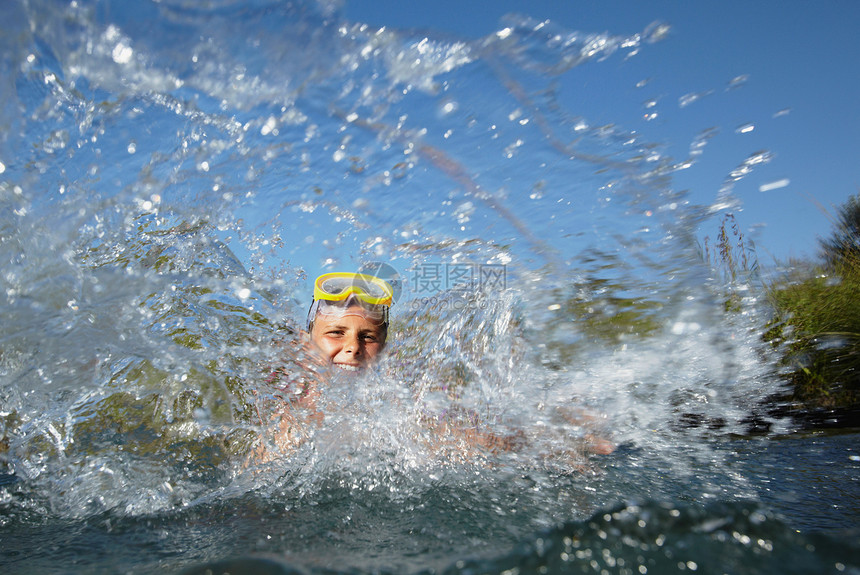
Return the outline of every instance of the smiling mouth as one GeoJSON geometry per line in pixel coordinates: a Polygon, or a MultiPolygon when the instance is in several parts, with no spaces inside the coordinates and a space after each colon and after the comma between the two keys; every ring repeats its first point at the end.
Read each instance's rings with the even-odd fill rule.
{"type": "Polygon", "coordinates": [[[337,363],[335,363],[334,365],[346,371],[356,372],[360,370],[362,366],[356,365],[337,363]]]}

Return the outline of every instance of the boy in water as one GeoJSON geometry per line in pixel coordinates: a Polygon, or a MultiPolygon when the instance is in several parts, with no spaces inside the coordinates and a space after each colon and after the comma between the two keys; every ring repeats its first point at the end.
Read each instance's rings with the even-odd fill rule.
{"type": "Polygon", "coordinates": [[[308,314],[308,333],[318,355],[336,367],[348,371],[360,371],[372,363],[384,347],[387,336],[389,309],[393,302],[393,289],[387,282],[374,276],[350,273],[328,273],[317,278],[314,287],[314,300],[308,314]]]}
{"type": "MultiPolygon", "coordinates": [[[[349,372],[360,372],[372,364],[383,350],[387,337],[390,307],[393,302],[393,290],[390,284],[379,278],[365,274],[336,272],[319,275],[314,284],[313,300],[307,319],[308,354],[312,360],[349,372]]],[[[277,369],[269,377],[270,384],[278,382],[283,391],[294,388],[277,411],[278,424],[272,438],[278,452],[288,452],[298,447],[308,436],[308,426],[322,423],[325,414],[317,410],[318,382],[313,376],[294,385],[283,382],[292,379],[284,369],[277,369]]],[[[255,452],[255,459],[263,461],[271,460],[275,455],[263,444],[255,452]]]]}
{"type": "MultiPolygon", "coordinates": [[[[311,354],[327,364],[349,372],[359,372],[372,364],[383,350],[387,337],[390,307],[393,302],[393,289],[389,283],[377,277],[365,274],[336,272],[321,275],[315,282],[313,300],[308,316],[307,331],[310,340],[311,354]]],[[[483,452],[496,453],[520,449],[528,443],[522,432],[509,436],[501,436],[480,429],[476,421],[473,425],[464,425],[445,420],[426,420],[422,422],[433,431],[432,449],[455,459],[471,459],[483,452]]],[[[324,415],[316,409],[317,390],[314,382],[303,386],[301,392],[287,403],[279,415],[280,421],[273,440],[279,451],[289,451],[296,448],[307,436],[307,425],[321,423],[324,415]]],[[[611,443],[590,435],[585,437],[592,452],[607,453],[612,451],[611,443]]],[[[269,460],[272,455],[262,446],[257,452],[258,459],[269,460]]]]}

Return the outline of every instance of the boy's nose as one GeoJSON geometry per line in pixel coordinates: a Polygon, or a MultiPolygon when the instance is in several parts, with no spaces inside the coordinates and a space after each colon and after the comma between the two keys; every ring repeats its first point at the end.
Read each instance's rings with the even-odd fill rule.
{"type": "Polygon", "coordinates": [[[344,347],[344,351],[355,354],[359,353],[360,347],[358,337],[351,337],[346,340],[344,347]]]}

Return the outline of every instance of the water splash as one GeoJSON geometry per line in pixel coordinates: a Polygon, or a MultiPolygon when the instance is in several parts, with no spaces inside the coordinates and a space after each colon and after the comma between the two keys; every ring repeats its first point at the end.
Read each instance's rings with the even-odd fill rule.
{"type": "MultiPolygon", "coordinates": [[[[476,525],[504,544],[623,499],[731,500],[757,497],[759,488],[731,466],[725,438],[744,433],[778,383],[771,353],[758,336],[763,304],[752,285],[738,286],[745,313],[725,313],[723,285],[697,251],[696,225],[735,204],[732,187],[771,155],[756,153],[726,177],[717,205],[699,208],[671,186],[673,172],[694,167],[717,128],[703,131],[680,161],[621,125],[598,125],[566,105],[558,79],[577,74],[582,64],[635,56],[666,36],[669,27],[659,23],[633,36],[585,34],[523,17],[510,17],[494,34],[469,42],[343,21],[335,3],[191,3],[45,2],[16,3],[3,28],[3,134],[0,139],[0,250],[4,321],[0,330],[0,416],[5,470],[20,478],[2,500],[16,511],[115,524],[207,513],[263,495],[315,526],[330,521],[354,499],[379,512],[393,505],[429,512],[441,533],[450,526],[435,511],[451,507],[457,520],[476,525]],[[386,261],[401,274],[404,291],[394,311],[389,352],[375,370],[356,379],[318,367],[304,351],[300,334],[308,301],[306,279],[320,269],[353,268],[370,261],[386,261]],[[476,291],[474,280],[447,283],[451,269],[476,274],[484,267],[502,272],[504,281],[476,291]],[[301,424],[292,445],[275,441],[283,420],[301,424]],[[594,457],[606,438],[618,448],[612,457],[594,457]],[[308,510],[329,504],[337,510],[313,520],[308,510]],[[310,388],[316,394],[311,408],[295,399],[310,388]],[[277,416],[286,405],[296,409],[295,421],[277,416]]],[[[463,544],[449,534],[441,568],[463,544]]]]}

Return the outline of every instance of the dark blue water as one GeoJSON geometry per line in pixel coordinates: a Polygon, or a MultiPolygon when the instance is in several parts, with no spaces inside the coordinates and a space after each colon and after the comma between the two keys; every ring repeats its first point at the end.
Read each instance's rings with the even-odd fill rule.
{"type": "Polygon", "coordinates": [[[409,30],[378,30],[342,17],[338,2],[70,2],[39,0],[4,5],[0,122],[0,285],[0,570],[4,573],[666,573],[838,573],[859,571],[857,430],[826,434],[774,415],[773,397],[784,391],[777,354],[760,336],[770,311],[754,273],[729,281],[703,258],[695,237],[736,202],[728,189],[714,206],[697,206],[673,187],[672,174],[695,165],[699,150],[679,159],[620,124],[594,125],[565,87],[586,85],[584,73],[626,74],[636,84],[635,54],[667,36],[660,24],[630,37],[575,31],[517,16],[499,23],[497,34],[471,41],[409,30]],[[310,276],[382,261],[400,275],[402,295],[393,309],[388,353],[374,370],[355,379],[309,363],[300,343],[310,276]],[[285,391],[268,377],[277,366],[291,382],[317,384],[319,418],[304,422],[301,444],[289,451],[272,443],[285,391]],[[513,450],[497,452],[475,448],[426,424],[434,418],[516,438],[513,450]],[[726,311],[725,296],[739,293],[740,311],[726,311]],[[595,437],[615,446],[611,453],[594,453],[595,437]]]}
{"type": "Polygon", "coordinates": [[[128,572],[185,572],[276,573],[413,572],[500,573],[512,569],[527,573],[605,572],[805,573],[848,572],[857,569],[858,545],[856,435],[835,435],[813,438],[728,443],[735,471],[756,484],[758,499],[692,502],[701,487],[691,482],[677,500],[637,497],[623,502],[621,492],[614,494],[615,502],[605,502],[610,489],[646,492],[631,471],[641,459],[624,447],[604,461],[602,477],[553,476],[548,486],[529,474],[500,478],[491,473],[465,474],[455,480],[427,482],[416,492],[414,478],[389,483],[393,491],[380,493],[348,487],[353,478],[331,477],[310,500],[283,492],[274,494],[248,493],[172,511],[133,517],[115,511],[95,514],[83,520],[50,519],[32,509],[4,513],[2,559],[7,573],[128,572]],[[569,505],[567,517],[557,509],[569,505]]]}

